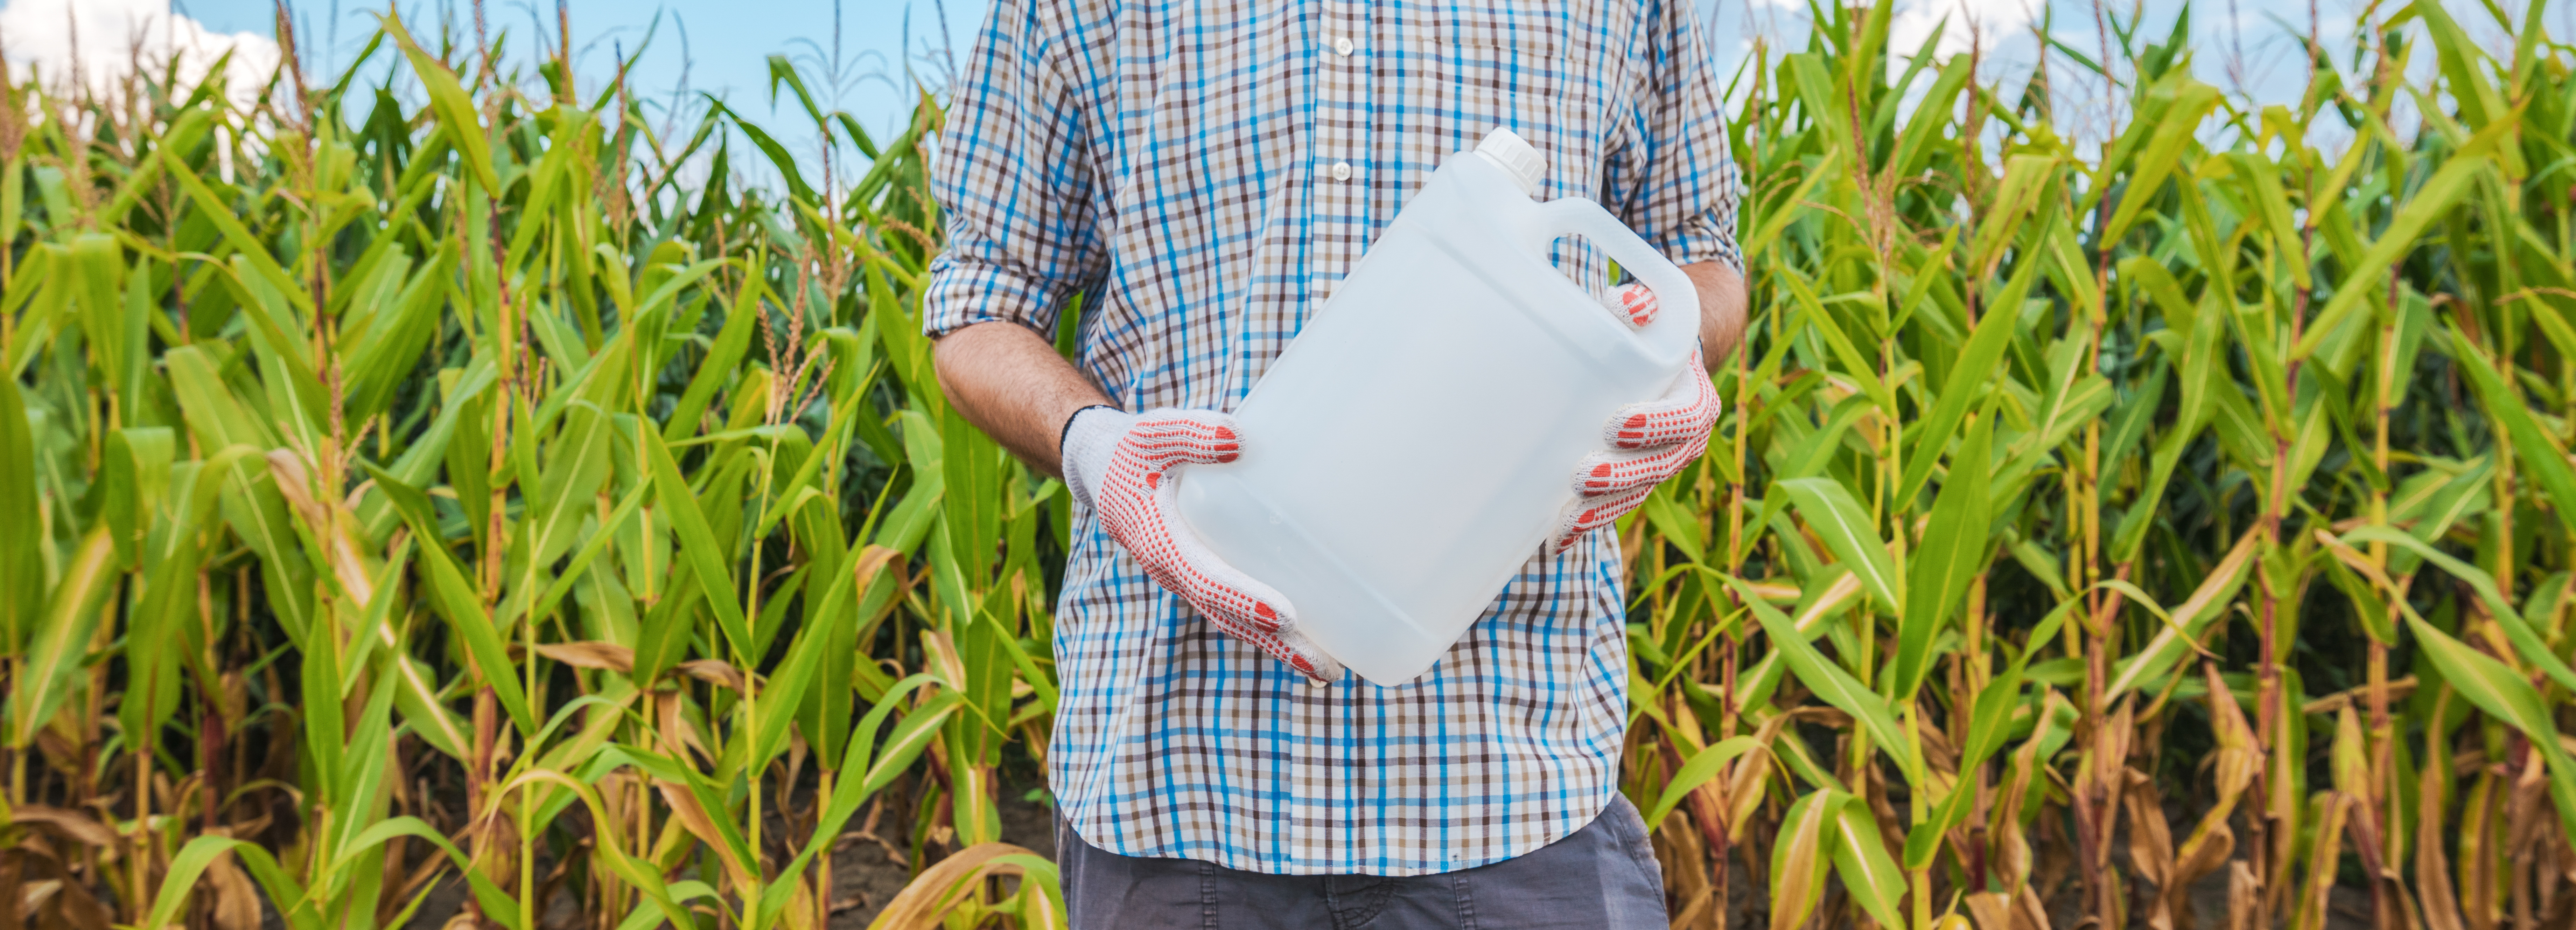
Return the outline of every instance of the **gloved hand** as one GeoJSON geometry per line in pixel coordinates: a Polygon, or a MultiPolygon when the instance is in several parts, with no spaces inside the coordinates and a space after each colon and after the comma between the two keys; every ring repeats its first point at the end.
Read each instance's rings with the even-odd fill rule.
{"type": "Polygon", "coordinates": [[[1241,444],[1231,417],[1218,412],[1159,409],[1136,414],[1095,406],[1078,412],[1067,424],[1060,452],[1067,484],[1076,499],[1094,508],[1108,533],[1133,554],[1156,583],[1181,596],[1220,629],[1255,646],[1321,684],[1342,678],[1343,668],[1298,631],[1291,606],[1280,593],[1220,560],[1177,515],[1172,470],[1180,465],[1234,462],[1241,444]]]}
{"type": "MultiPolygon", "coordinates": [[[[1720,414],[1720,401],[1698,350],[1694,350],[1682,373],[1662,398],[1621,407],[1605,425],[1603,437],[1610,450],[1589,455],[1580,463],[1572,480],[1580,498],[1564,515],[1547,548],[1551,555],[1592,530],[1611,524],[1640,505],[1653,488],[1701,456],[1720,414]]],[[[1612,293],[1604,305],[1638,328],[1650,324],[1660,308],[1650,289],[1632,282],[1612,293]]]]}

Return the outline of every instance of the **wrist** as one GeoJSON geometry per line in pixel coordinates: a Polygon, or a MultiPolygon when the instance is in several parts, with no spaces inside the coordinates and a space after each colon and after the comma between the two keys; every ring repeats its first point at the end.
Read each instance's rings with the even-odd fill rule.
{"type": "Polygon", "coordinates": [[[1059,430],[1059,454],[1061,459],[1076,421],[1080,419],[1084,413],[1095,410],[1117,410],[1114,406],[1106,404],[1092,404],[1078,408],[1066,417],[1059,430]]]}
{"type": "Polygon", "coordinates": [[[1094,494],[1106,471],[1111,454],[1132,425],[1135,417],[1109,405],[1094,404],[1077,409],[1066,421],[1060,432],[1059,456],[1062,475],[1075,500],[1087,507],[1094,505],[1094,494]]]}

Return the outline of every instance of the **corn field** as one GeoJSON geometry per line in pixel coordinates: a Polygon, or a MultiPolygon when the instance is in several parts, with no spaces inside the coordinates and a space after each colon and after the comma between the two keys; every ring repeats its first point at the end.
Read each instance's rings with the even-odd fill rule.
{"type": "MultiPolygon", "coordinates": [[[[464,889],[451,927],[804,928],[850,925],[832,876],[858,853],[905,862],[911,884],[873,907],[875,927],[1062,927],[1055,867],[1000,836],[1004,789],[1041,773],[1056,700],[1050,634],[1070,498],[950,411],[933,376],[916,293],[942,228],[922,172],[941,119],[933,96],[889,139],[818,103],[797,65],[770,60],[777,110],[864,158],[806,158],[721,101],[665,134],[623,80],[579,94],[568,41],[504,72],[496,36],[387,18],[344,74],[308,74],[287,31],[280,73],[250,105],[149,61],[114,88],[20,79],[0,89],[0,751],[6,767],[0,927],[392,927],[419,923],[435,889],[464,889]],[[737,160],[778,179],[741,185],[737,160]]],[[[2096,9],[2097,49],[2064,46],[2013,87],[1980,79],[1978,56],[1888,47],[1893,6],[1819,7],[1804,48],[1755,47],[1735,73],[1730,137],[1751,188],[1739,220],[1754,310],[1748,344],[1716,377],[1729,408],[1709,451],[1628,521],[1632,722],[1622,783],[1652,827],[1677,928],[2576,927],[2576,596],[2576,49],[2547,36],[2543,10],[2421,1],[2363,9],[2354,46],[2309,45],[2301,101],[2261,107],[2212,83],[2186,28],[2096,9]],[[2091,112],[2056,112],[2077,85],[2099,90],[2091,112]]]]}

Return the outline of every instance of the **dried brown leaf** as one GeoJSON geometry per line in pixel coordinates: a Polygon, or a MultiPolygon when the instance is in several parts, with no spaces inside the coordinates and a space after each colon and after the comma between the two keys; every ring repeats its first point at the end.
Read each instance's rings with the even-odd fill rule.
{"type": "Polygon", "coordinates": [[[38,804],[25,804],[11,810],[12,823],[33,826],[81,845],[102,849],[113,848],[119,839],[114,832],[86,813],[38,804]]]}
{"type": "Polygon", "coordinates": [[[2257,926],[2257,913],[2262,893],[2261,884],[2255,875],[2250,864],[2242,860],[2229,862],[2230,870],[2228,892],[2228,930],[2263,930],[2257,926]]]}
{"type": "Polygon", "coordinates": [[[746,681],[740,670],[727,663],[712,659],[695,659],[679,663],[677,667],[689,676],[740,692],[745,691],[746,681]]]}
{"type": "Polygon", "coordinates": [[[2295,926],[2301,930],[2325,930],[2329,916],[2330,896],[2338,873],[2345,842],[2345,823],[2354,799],[2349,795],[2333,791],[2315,793],[2311,801],[2311,815],[2316,826],[2306,865],[2306,881],[2296,913],[2295,926]]]}
{"type": "MultiPolygon", "coordinates": [[[[1005,843],[991,842],[969,846],[925,870],[897,894],[869,926],[869,930],[936,930],[961,897],[959,891],[986,877],[1014,876],[1024,874],[1019,866],[994,861],[1009,855],[1033,855],[1029,849],[1005,843]]],[[[1030,915],[1030,925],[1052,927],[1064,921],[1062,915],[1030,915]]],[[[1044,902],[1042,894],[1031,899],[1044,902]]]]}
{"type": "Polygon", "coordinates": [[[248,875],[241,870],[232,854],[215,858],[208,866],[203,879],[211,891],[211,920],[217,930],[258,930],[262,926],[263,912],[259,897],[248,875]]]}
{"type": "Polygon", "coordinates": [[[621,672],[632,672],[634,652],[631,647],[603,641],[576,641],[563,643],[541,644],[536,647],[537,653],[558,662],[580,668],[621,672]]]}
{"type": "Polygon", "coordinates": [[[2155,884],[2161,891],[2174,885],[2176,859],[2161,800],[2152,778],[2134,768],[2126,769],[2127,789],[2123,798],[2131,825],[2127,835],[2131,860],[2140,877],[2155,884]]]}
{"type": "Polygon", "coordinates": [[[1977,930],[2013,930],[2014,900],[2001,892],[1979,892],[1965,896],[1964,902],[1975,919],[1977,930]]]}

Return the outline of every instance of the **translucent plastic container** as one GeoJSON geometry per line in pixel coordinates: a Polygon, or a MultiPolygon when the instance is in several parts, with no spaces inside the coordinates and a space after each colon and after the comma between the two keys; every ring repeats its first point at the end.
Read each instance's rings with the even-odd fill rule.
{"type": "Polygon", "coordinates": [[[1186,466],[1175,473],[1181,514],[1219,556],[1285,595],[1303,631],[1327,653],[1370,682],[1393,686],[1419,677],[1461,638],[1576,502],[1572,480],[1580,459],[1604,447],[1603,424],[1623,405],[1661,397],[1688,361],[1699,323],[1696,294],[1687,276],[1593,201],[1577,198],[1533,202],[1541,161],[1527,143],[1499,128],[1473,152],[1457,153],[1430,177],[1236,410],[1245,450],[1234,464],[1186,466]],[[1578,233],[1653,290],[1662,309],[1650,326],[1635,328],[1550,264],[1551,243],[1578,233]]]}

